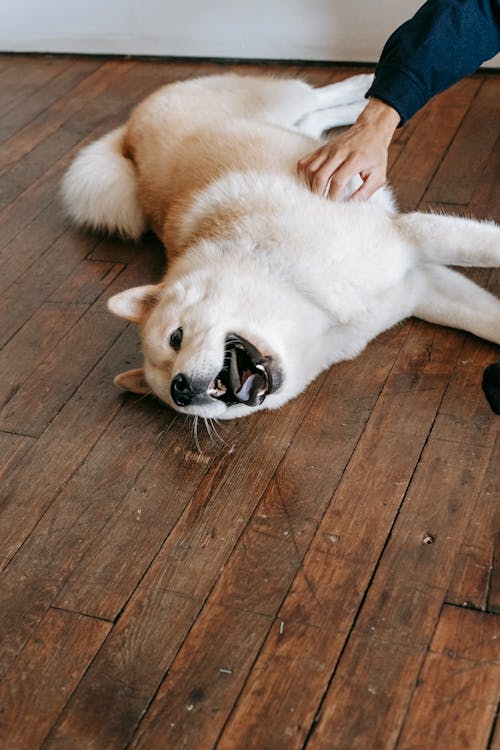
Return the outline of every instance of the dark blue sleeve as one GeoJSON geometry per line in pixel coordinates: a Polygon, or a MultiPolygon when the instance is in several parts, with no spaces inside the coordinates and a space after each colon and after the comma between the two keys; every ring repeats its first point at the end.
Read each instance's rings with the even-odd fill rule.
{"type": "Polygon", "coordinates": [[[375,79],[366,96],[382,99],[401,114],[401,125],[407,120],[432,97],[474,71],[484,62],[500,51],[500,0],[428,0],[413,17],[397,29],[387,41],[376,69],[375,79]]]}

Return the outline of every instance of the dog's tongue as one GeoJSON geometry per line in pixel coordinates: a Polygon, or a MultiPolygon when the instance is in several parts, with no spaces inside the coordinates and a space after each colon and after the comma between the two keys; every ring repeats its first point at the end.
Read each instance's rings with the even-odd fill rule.
{"type": "Polygon", "coordinates": [[[259,405],[262,401],[263,393],[266,383],[265,378],[259,373],[253,373],[247,377],[239,390],[235,394],[236,398],[240,401],[252,406],[259,405]]]}
{"type": "Polygon", "coordinates": [[[266,386],[266,381],[264,376],[259,372],[255,372],[248,375],[242,382],[238,368],[238,363],[236,350],[231,351],[231,359],[229,369],[229,376],[232,389],[235,396],[240,402],[245,403],[250,406],[254,406],[259,405],[262,401],[262,393],[266,386]]]}

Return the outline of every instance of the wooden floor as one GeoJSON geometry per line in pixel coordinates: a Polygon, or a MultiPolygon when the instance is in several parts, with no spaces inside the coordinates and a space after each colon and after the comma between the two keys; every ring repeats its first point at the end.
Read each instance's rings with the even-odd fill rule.
{"type": "MultiPolygon", "coordinates": [[[[7,750],[57,749],[226,750],[421,750],[500,750],[500,726],[495,726],[500,684],[500,419],[490,412],[479,388],[483,366],[499,358],[498,348],[461,333],[411,321],[381,336],[356,360],[334,367],[285,409],[220,426],[221,440],[200,430],[197,447],[191,423],[151,400],[121,395],[112,384],[114,374],[140,361],[136,332],[105,311],[105,299],[121,289],[160,278],[163,262],[160,245],[149,237],[137,248],[115,240],[86,236],[70,227],[60,208],[57,184],[78,148],[120,122],[134,103],[161,83],[222,70],[254,71],[258,66],[0,56],[0,303],[1,315],[0,442],[2,457],[0,521],[0,745],[7,750]]],[[[391,151],[391,177],[403,209],[442,209],[500,220],[500,75],[475,75],[439,97],[398,133],[391,151]]],[[[320,85],[350,75],[349,67],[266,66],[320,85]]],[[[500,295],[500,273],[480,270],[472,275],[500,295]]]]}

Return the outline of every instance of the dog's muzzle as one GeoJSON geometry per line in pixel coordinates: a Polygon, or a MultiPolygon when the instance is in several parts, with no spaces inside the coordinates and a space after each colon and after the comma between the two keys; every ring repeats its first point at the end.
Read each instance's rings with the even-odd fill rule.
{"type": "Polygon", "coordinates": [[[267,396],[276,391],[281,383],[281,374],[272,357],[263,355],[258,349],[245,339],[236,334],[231,333],[226,337],[223,367],[209,387],[208,393],[211,397],[230,405],[241,403],[254,407],[261,405],[267,396]]]}

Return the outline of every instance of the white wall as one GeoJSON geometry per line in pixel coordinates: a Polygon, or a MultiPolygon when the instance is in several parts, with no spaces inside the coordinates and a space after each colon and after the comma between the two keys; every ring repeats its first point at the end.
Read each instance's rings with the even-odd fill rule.
{"type": "MultiPolygon", "coordinates": [[[[387,37],[395,27],[415,12],[424,0],[357,0],[205,0],[0,0],[0,51],[64,52],[238,58],[375,62],[387,37]]],[[[495,59],[500,67],[500,55],[495,59]]]]}

